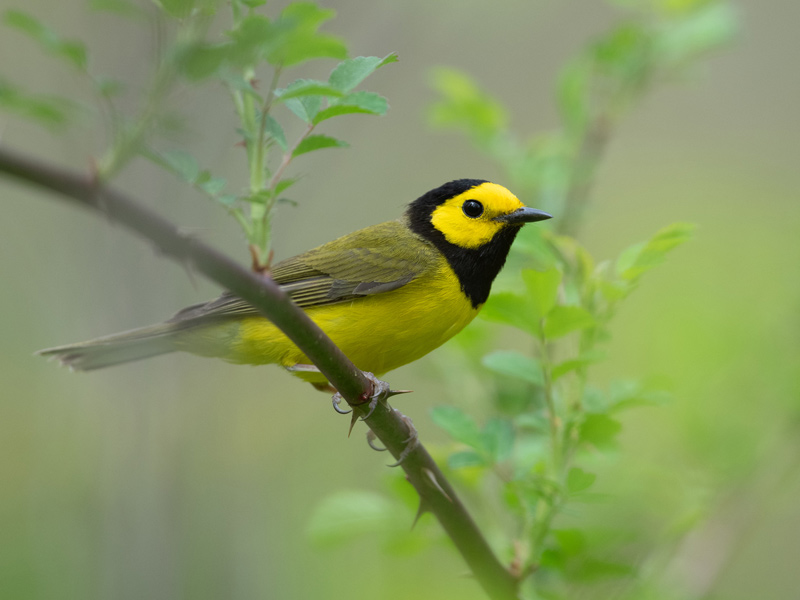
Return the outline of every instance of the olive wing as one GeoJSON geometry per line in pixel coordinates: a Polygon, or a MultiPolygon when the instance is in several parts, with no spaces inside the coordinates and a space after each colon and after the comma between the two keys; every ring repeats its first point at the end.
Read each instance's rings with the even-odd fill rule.
{"type": "MultiPolygon", "coordinates": [[[[349,301],[367,296],[388,292],[402,287],[436,264],[437,252],[431,244],[416,235],[401,221],[393,221],[363,229],[276,264],[271,272],[273,278],[296,304],[303,308],[349,301]]],[[[209,302],[188,307],[176,314],[170,321],[184,321],[202,318],[245,316],[259,314],[249,303],[227,291],[216,299],[209,302]]]]}

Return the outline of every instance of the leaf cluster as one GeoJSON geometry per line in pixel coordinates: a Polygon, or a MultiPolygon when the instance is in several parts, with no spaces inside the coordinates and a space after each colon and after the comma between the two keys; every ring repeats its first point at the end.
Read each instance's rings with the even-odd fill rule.
{"type": "MultiPolygon", "coordinates": [[[[256,269],[269,267],[271,218],[277,204],[289,201],[284,194],[298,179],[287,175],[287,168],[296,158],[321,149],[347,147],[347,142],[316,131],[317,127],[329,120],[355,114],[384,115],[389,103],[378,93],[356,89],[380,67],[397,61],[397,56],[349,58],[346,42],[319,29],[336,14],[311,2],[291,2],[274,19],[262,13],[265,2],[258,0],[233,0],[229,4],[213,0],[158,0],[155,16],[126,0],[95,0],[91,7],[142,22],[155,19],[170,36],[134,113],[122,109],[117,99],[125,85],[92,72],[89,48],[80,40],[65,39],[32,15],[20,10],[6,10],[3,22],[36,42],[46,52],[58,58],[89,80],[108,123],[109,144],[97,162],[99,178],[109,179],[136,156],[143,156],[182,179],[225,209],[239,222],[248,240],[256,269]],[[247,154],[249,185],[232,187],[226,179],[210,170],[183,148],[163,149],[156,143],[156,132],[167,119],[168,98],[176,86],[196,86],[220,82],[229,92],[239,120],[237,131],[247,154]],[[298,77],[279,87],[286,73],[315,60],[338,60],[326,81],[298,77]],[[216,35],[210,37],[211,24],[225,20],[223,6],[230,5],[229,25],[216,35]],[[285,132],[297,128],[285,122],[292,117],[299,119],[301,132],[293,138],[285,132]],[[259,82],[265,76],[269,84],[264,90],[259,82]]],[[[0,107],[51,126],[68,123],[72,103],[59,97],[29,95],[10,83],[0,82],[0,107]]]]}
{"type": "MultiPolygon", "coordinates": [[[[504,275],[480,315],[486,320],[505,325],[518,333],[513,345],[528,350],[500,349],[485,355],[471,367],[494,375],[490,389],[495,410],[482,424],[462,407],[450,406],[434,408],[433,419],[454,440],[448,467],[496,497],[483,499],[487,506],[503,505],[505,516],[512,516],[506,550],[512,565],[528,580],[538,597],[573,598],[587,582],[635,577],[637,566],[610,559],[590,533],[560,524],[572,505],[603,498],[592,490],[597,478],[590,465],[600,456],[615,451],[622,426],[618,414],[627,408],[663,404],[666,393],[644,381],[616,381],[604,390],[591,383],[590,367],[603,359],[614,316],[645,274],[665,260],[666,255],[691,237],[694,227],[686,222],[668,225],[643,242],[630,245],[613,261],[597,261],[575,237],[591,195],[591,185],[605,146],[617,123],[655,83],[673,78],[713,50],[728,42],[736,30],[735,14],[726,2],[699,0],[614,2],[625,12],[619,24],[589,45],[561,71],[555,96],[561,119],[561,129],[523,141],[512,127],[508,109],[466,74],[448,68],[433,71],[433,84],[440,96],[428,112],[433,127],[460,131],[501,166],[516,191],[554,214],[553,231],[541,227],[524,229],[510,256],[512,276],[504,275]]],[[[475,343],[466,341],[467,354],[480,352],[475,343]]]]}
{"type": "Polygon", "coordinates": [[[616,26],[587,45],[561,71],[555,88],[555,102],[561,122],[560,130],[524,137],[512,126],[508,109],[464,72],[449,68],[439,68],[432,71],[431,82],[439,97],[429,108],[429,121],[433,127],[461,132],[480,150],[503,166],[513,190],[527,198],[535,198],[536,205],[555,214],[554,225],[559,232],[575,235],[588,201],[588,191],[608,140],[620,119],[656,84],[681,76],[702,58],[729,43],[736,33],[738,24],[736,13],[726,0],[618,0],[613,3],[623,11],[616,26]]]}

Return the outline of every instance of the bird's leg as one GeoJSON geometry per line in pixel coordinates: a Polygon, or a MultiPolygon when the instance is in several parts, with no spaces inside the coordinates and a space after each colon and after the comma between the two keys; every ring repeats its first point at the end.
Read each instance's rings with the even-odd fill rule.
{"type": "Polygon", "coordinates": [[[379,452],[383,452],[387,450],[387,448],[374,445],[374,441],[377,439],[377,435],[371,430],[367,430],[367,442],[370,447],[374,450],[379,452]]]}

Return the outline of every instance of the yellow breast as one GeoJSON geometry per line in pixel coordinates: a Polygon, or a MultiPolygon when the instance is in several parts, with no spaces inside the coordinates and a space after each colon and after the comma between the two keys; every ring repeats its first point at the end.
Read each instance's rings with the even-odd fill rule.
{"type": "MultiPolygon", "coordinates": [[[[442,344],[466,326],[478,313],[461,291],[459,282],[443,258],[437,266],[399,289],[342,303],[312,307],[306,310],[309,315],[360,369],[379,375],[416,360],[442,344]]],[[[236,335],[225,335],[232,343],[226,344],[228,349],[223,357],[232,362],[250,364],[264,364],[275,363],[288,367],[298,364],[310,364],[309,359],[268,320],[257,317],[248,317],[238,322],[236,335]]],[[[325,378],[320,374],[300,372],[296,374],[307,381],[324,382],[325,378]]]]}

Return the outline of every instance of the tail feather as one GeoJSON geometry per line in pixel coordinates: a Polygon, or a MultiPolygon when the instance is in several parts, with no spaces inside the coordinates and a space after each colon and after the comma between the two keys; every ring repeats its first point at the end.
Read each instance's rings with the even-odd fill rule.
{"type": "Polygon", "coordinates": [[[162,323],[80,343],[40,350],[35,354],[55,358],[72,370],[87,371],[139,360],[177,350],[174,339],[175,325],[170,323],[162,323]]]}

